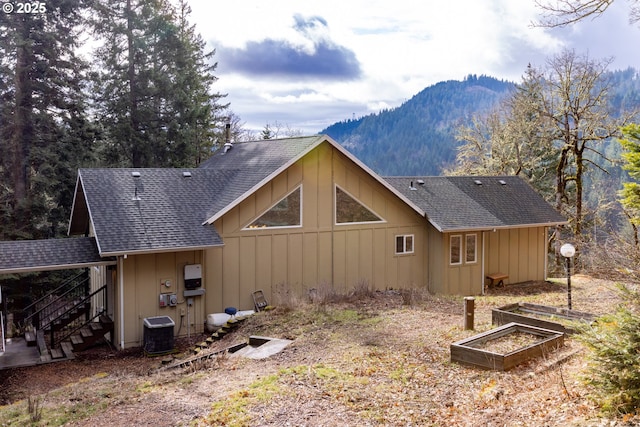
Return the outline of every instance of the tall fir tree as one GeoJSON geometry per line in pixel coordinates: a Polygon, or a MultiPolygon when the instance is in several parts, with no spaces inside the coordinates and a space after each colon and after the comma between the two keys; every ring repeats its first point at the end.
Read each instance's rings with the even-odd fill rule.
{"type": "Polygon", "coordinates": [[[93,21],[95,32],[102,44],[95,52],[99,69],[95,74],[96,110],[105,135],[103,155],[106,163],[112,166],[154,167],[194,166],[210,153],[216,131],[223,122],[221,112],[227,106],[219,104],[223,95],[213,92],[211,87],[216,78],[213,74],[217,64],[211,62],[214,52],[206,52],[204,42],[188,22],[190,10],[186,2],[181,1],[176,9],[167,0],[128,0],[114,1],[100,0],[96,2],[97,12],[93,21]]]}
{"type": "Polygon", "coordinates": [[[0,13],[0,150],[3,154],[0,159],[0,171],[3,185],[0,189],[0,239],[53,237],[61,233],[68,217],[70,195],[73,190],[75,170],[90,154],[90,138],[86,139],[90,128],[85,115],[82,91],[83,73],[87,64],[75,55],[84,4],[82,0],[50,0],[29,14],[0,13]]]}

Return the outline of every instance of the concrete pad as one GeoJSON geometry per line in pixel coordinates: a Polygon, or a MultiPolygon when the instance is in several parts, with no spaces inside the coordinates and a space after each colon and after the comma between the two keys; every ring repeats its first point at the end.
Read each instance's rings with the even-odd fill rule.
{"type": "Polygon", "coordinates": [[[28,346],[25,340],[21,337],[18,337],[5,340],[5,352],[0,354],[0,369],[15,368],[20,367],[33,366],[40,363],[40,354],[37,347],[28,346]]]}
{"type": "Polygon", "coordinates": [[[235,356],[245,357],[253,359],[263,359],[269,357],[278,353],[288,346],[293,341],[289,340],[265,337],[252,336],[249,340],[249,344],[230,355],[235,356]]]}

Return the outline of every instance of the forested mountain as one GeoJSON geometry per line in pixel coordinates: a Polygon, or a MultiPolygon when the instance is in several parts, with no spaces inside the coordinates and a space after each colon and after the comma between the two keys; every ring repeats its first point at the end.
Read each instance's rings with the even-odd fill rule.
{"type": "Polygon", "coordinates": [[[398,107],[354,120],[338,122],[320,132],[327,134],[340,143],[378,173],[385,175],[439,175],[446,166],[455,160],[457,143],[455,139],[455,129],[475,114],[489,109],[509,91],[515,87],[513,83],[486,76],[469,75],[464,81],[445,81],[426,88],[398,107]]]}
{"type": "MultiPolygon", "coordinates": [[[[446,81],[427,87],[399,107],[356,119],[336,123],[321,131],[336,140],[381,175],[439,175],[454,162],[458,143],[455,138],[456,128],[463,123],[468,123],[473,115],[488,112],[503,96],[516,87],[514,83],[485,76],[470,75],[462,81],[446,81]]],[[[607,76],[612,85],[611,103],[614,111],[627,110],[640,107],[640,79],[636,70],[610,71],[607,76]]],[[[619,158],[620,147],[616,143],[602,148],[608,155],[619,158]]],[[[613,174],[619,176],[621,171],[617,167],[613,174]]],[[[605,169],[613,168],[614,164],[608,164],[605,169]]]]}

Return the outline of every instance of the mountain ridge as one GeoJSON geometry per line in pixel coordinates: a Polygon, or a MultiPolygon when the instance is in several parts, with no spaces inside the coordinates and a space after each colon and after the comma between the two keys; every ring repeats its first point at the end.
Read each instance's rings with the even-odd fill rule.
{"type": "Polygon", "coordinates": [[[398,107],[362,117],[335,123],[320,132],[329,135],[381,175],[440,175],[445,167],[454,161],[458,143],[455,138],[455,130],[459,125],[469,122],[474,114],[487,111],[515,87],[514,83],[487,76],[468,75],[463,81],[450,80],[439,82],[424,89],[398,107]]]}

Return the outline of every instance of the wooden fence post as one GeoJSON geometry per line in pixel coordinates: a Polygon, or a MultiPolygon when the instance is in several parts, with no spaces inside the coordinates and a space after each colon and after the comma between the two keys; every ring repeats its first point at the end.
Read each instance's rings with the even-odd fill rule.
{"type": "Polygon", "coordinates": [[[474,330],[474,303],[475,297],[464,297],[464,330],[474,330]]]}

